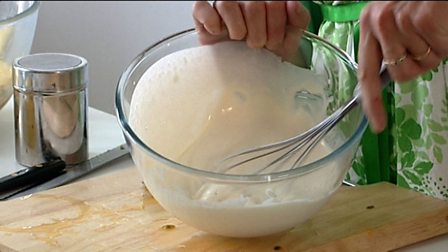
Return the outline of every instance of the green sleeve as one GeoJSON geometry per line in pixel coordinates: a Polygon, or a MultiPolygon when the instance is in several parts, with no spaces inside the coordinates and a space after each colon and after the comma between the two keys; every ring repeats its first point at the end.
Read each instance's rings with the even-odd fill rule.
{"type": "Polygon", "coordinates": [[[311,18],[309,25],[307,30],[315,34],[317,34],[320,26],[323,20],[320,8],[320,6],[312,1],[300,1],[305,8],[309,11],[311,18]]]}

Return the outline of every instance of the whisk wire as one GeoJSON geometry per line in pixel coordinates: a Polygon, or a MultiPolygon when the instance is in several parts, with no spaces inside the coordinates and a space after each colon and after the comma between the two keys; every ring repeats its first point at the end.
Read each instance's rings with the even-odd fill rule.
{"type": "MultiPolygon", "coordinates": [[[[325,119],[312,128],[303,133],[285,140],[278,142],[261,146],[256,148],[252,148],[226,158],[220,163],[225,163],[234,159],[259,152],[261,153],[241,161],[235,160],[236,163],[224,168],[226,172],[234,168],[247,163],[267,156],[285,150],[287,151],[255,172],[255,173],[259,173],[281,162],[284,163],[288,161],[294,156],[298,157],[288,169],[293,169],[303,162],[308,155],[315,147],[350,111],[360,103],[360,90],[356,87],[354,94],[354,96],[325,119]],[[286,149],[291,147],[291,149],[286,149]]],[[[383,87],[385,87],[390,81],[390,76],[383,66],[379,77],[381,78],[383,87]]]]}

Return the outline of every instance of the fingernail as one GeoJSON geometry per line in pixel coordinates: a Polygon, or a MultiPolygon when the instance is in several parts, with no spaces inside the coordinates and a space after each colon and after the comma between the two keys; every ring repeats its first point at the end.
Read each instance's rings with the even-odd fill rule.
{"type": "Polygon", "coordinates": [[[215,35],[219,34],[219,31],[213,27],[210,27],[204,24],[205,29],[210,33],[210,34],[215,35]]]}
{"type": "Polygon", "coordinates": [[[371,125],[371,130],[375,133],[380,133],[384,130],[385,126],[385,124],[379,120],[373,120],[370,125],[371,125]]]}
{"type": "Polygon", "coordinates": [[[385,115],[378,115],[376,119],[372,120],[372,130],[376,133],[381,133],[386,128],[387,122],[386,124],[387,119],[386,119],[385,115]]]}
{"type": "Polygon", "coordinates": [[[209,33],[214,35],[215,33],[214,29],[212,29],[212,28],[205,25],[204,25],[206,29],[209,33]]]}
{"type": "Polygon", "coordinates": [[[366,98],[362,100],[362,105],[367,116],[369,120],[369,124],[371,131],[375,133],[379,133],[383,131],[385,129],[387,122],[386,124],[387,118],[386,113],[384,109],[382,100],[380,97],[376,97],[370,102],[369,103],[367,98],[366,98]]]}
{"type": "Polygon", "coordinates": [[[383,118],[382,116],[379,122],[378,131],[379,132],[380,132],[384,131],[387,125],[387,119],[384,115],[383,118]]]}

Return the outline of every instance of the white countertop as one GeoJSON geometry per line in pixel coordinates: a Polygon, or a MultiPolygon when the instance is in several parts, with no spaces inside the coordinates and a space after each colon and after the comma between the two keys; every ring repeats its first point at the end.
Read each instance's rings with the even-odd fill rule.
{"type": "MultiPolygon", "coordinates": [[[[89,157],[91,157],[113,148],[125,142],[115,116],[100,111],[89,107],[88,116],[89,157]]],[[[1,177],[24,168],[24,167],[16,163],[15,159],[13,103],[11,98],[4,108],[0,109],[0,177],[1,177]]],[[[396,250],[401,252],[434,251],[448,251],[448,234],[398,250],[396,250]]],[[[118,170],[125,169],[132,166],[132,160],[128,157],[119,159],[104,167],[82,178],[84,179],[111,173],[118,170]]]]}

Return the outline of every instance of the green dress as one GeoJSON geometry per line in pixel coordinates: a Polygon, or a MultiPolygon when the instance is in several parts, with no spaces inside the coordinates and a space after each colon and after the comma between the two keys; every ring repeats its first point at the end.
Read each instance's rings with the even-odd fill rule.
{"type": "MultiPolygon", "coordinates": [[[[405,83],[390,83],[389,87],[384,90],[383,95],[386,109],[388,113],[388,127],[381,134],[374,134],[368,128],[364,134],[357,152],[347,175],[346,180],[358,185],[369,184],[381,181],[388,181],[402,187],[409,188],[437,198],[448,200],[448,94],[447,79],[448,71],[445,60],[439,66],[416,79],[405,83]]],[[[355,1],[302,1],[303,5],[309,10],[312,18],[308,29],[336,45],[357,60],[357,47],[359,35],[359,15],[361,11],[368,3],[355,1]]],[[[336,100],[332,106],[338,106],[342,100],[347,100],[357,82],[347,75],[347,79],[341,82],[335,87],[330,87],[336,100]]]]}

